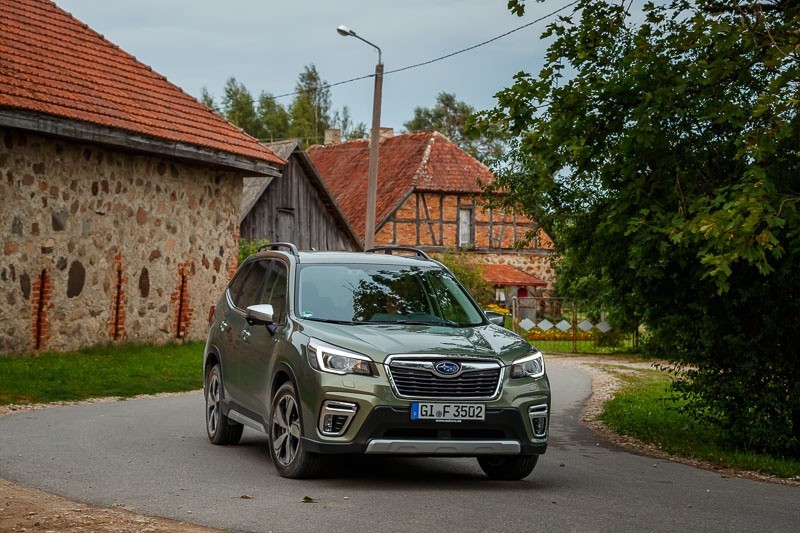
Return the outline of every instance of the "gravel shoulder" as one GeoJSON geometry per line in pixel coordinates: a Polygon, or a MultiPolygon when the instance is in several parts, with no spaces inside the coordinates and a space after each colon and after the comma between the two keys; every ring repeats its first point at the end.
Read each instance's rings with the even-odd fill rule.
{"type": "MultiPolygon", "coordinates": [[[[13,483],[0,478],[0,531],[61,531],[68,532],[91,531],[118,532],[154,532],[199,533],[219,531],[192,524],[138,514],[127,510],[123,506],[107,508],[97,507],[78,502],[33,488],[13,483]]],[[[712,464],[701,461],[672,457],[653,446],[628,437],[615,434],[598,420],[603,405],[620,385],[619,372],[643,370],[651,368],[652,363],[607,357],[550,355],[548,360],[574,366],[588,373],[592,380],[592,393],[584,409],[582,422],[603,439],[630,452],[685,464],[714,471],[724,476],[737,477],[800,486],[800,482],[780,479],[755,473],[722,469],[712,464]]],[[[0,416],[19,411],[44,409],[57,405],[69,405],[70,401],[54,404],[14,405],[0,406],[0,416]]],[[[92,403],[119,401],[119,398],[103,398],[88,401],[92,403]]],[[[163,394],[147,397],[163,397],[175,394],[163,394]]]]}

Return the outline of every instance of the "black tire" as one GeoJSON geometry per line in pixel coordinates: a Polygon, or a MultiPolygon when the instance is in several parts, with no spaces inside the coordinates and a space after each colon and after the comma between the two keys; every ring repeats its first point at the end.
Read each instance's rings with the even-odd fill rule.
{"type": "Polygon", "coordinates": [[[269,424],[269,435],[270,451],[273,462],[279,474],[283,477],[296,479],[314,477],[318,472],[322,462],[320,455],[305,451],[302,440],[302,421],[299,402],[294,386],[291,382],[285,382],[274,394],[272,401],[269,424]]]}
{"type": "Polygon", "coordinates": [[[204,386],[206,428],[209,439],[213,444],[222,445],[236,444],[240,441],[243,430],[243,425],[232,421],[222,412],[223,384],[219,365],[215,364],[207,375],[204,386]]]}
{"type": "Polygon", "coordinates": [[[494,456],[477,456],[478,462],[482,470],[491,478],[497,480],[520,480],[531,474],[537,464],[539,455],[528,455],[508,456],[496,455],[494,456]]]}

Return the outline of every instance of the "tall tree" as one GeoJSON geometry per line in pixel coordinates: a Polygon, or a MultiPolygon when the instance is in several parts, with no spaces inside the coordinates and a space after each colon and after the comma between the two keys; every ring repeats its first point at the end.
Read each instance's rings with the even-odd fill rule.
{"type": "Polygon", "coordinates": [[[291,128],[290,117],[286,109],[269,93],[262,91],[259,96],[257,110],[257,119],[261,126],[261,139],[267,141],[273,141],[289,138],[291,128]]]}
{"type": "Polygon", "coordinates": [[[289,113],[291,117],[291,125],[290,132],[291,136],[299,138],[307,145],[322,143],[325,130],[331,128],[331,119],[330,112],[331,108],[330,93],[327,83],[319,75],[314,65],[310,64],[305,67],[303,72],[299,75],[295,90],[297,94],[289,108],[289,113]]]}
{"type": "Polygon", "coordinates": [[[333,127],[339,128],[341,131],[342,137],[348,140],[360,139],[364,139],[368,136],[366,124],[362,122],[354,124],[351,117],[349,107],[344,105],[340,114],[338,110],[334,111],[331,123],[333,127]]]}
{"type": "Polygon", "coordinates": [[[263,136],[262,128],[257,116],[254,99],[246,87],[235,79],[235,77],[230,77],[226,82],[222,99],[222,110],[225,117],[231,122],[241,128],[246,132],[255,137],[259,138],[263,136]]]}
{"type": "MultiPolygon", "coordinates": [[[[639,315],[651,337],[649,350],[672,361],[681,378],[675,388],[689,399],[692,413],[719,426],[740,447],[800,457],[800,215],[797,208],[800,197],[800,3],[786,0],[677,0],[645,4],[642,12],[630,12],[630,2],[579,0],[571,14],[550,25],[543,36],[552,40],[539,75],[518,73],[512,86],[498,94],[498,107],[482,116],[485,124],[505,127],[516,136],[509,157],[493,187],[512,193],[506,197],[546,225],[562,257],[559,281],[566,292],[577,290],[589,278],[602,287],[608,302],[628,315],[639,315]]],[[[509,0],[511,11],[524,12],[524,1],[509,0]]]]}
{"type": "Polygon", "coordinates": [[[202,86],[199,101],[214,111],[219,113],[220,111],[215,101],[213,96],[208,90],[206,86],[202,86]]]}
{"type": "Polygon", "coordinates": [[[499,130],[486,127],[482,130],[475,127],[472,120],[476,110],[465,102],[457,100],[456,95],[451,93],[442,92],[437,95],[435,107],[429,108],[417,106],[414,110],[414,118],[404,123],[404,127],[411,132],[428,131],[438,131],[447,137],[458,146],[475,157],[483,160],[496,158],[503,152],[502,135],[499,130]]]}

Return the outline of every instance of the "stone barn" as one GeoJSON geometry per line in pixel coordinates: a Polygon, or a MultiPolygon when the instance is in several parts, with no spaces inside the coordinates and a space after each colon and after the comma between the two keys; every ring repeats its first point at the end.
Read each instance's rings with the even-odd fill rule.
{"type": "Polygon", "coordinates": [[[279,176],[284,160],[48,0],[1,0],[0,5],[0,169],[0,354],[71,350],[90,345],[127,341],[154,343],[201,339],[205,337],[208,308],[217,300],[237,263],[238,222],[244,176],[279,176]]]}

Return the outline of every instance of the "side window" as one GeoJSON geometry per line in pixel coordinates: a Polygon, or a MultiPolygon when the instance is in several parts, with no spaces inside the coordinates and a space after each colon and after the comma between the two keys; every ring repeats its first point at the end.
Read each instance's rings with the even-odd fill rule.
{"type": "Polygon", "coordinates": [[[258,261],[253,264],[243,284],[237,300],[234,301],[237,307],[241,309],[245,309],[249,306],[259,303],[264,280],[271,261],[258,261]]]}
{"type": "Polygon", "coordinates": [[[240,292],[252,263],[249,263],[238,270],[231,281],[228,287],[229,295],[235,306],[239,307],[238,302],[240,292]]]}
{"type": "Polygon", "coordinates": [[[286,267],[280,261],[272,261],[272,265],[270,270],[267,275],[267,279],[261,303],[267,303],[273,305],[274,317],[275,324],[281,324],[285,323],[287,307],[287,300],[288,280],[286,267]]]}

